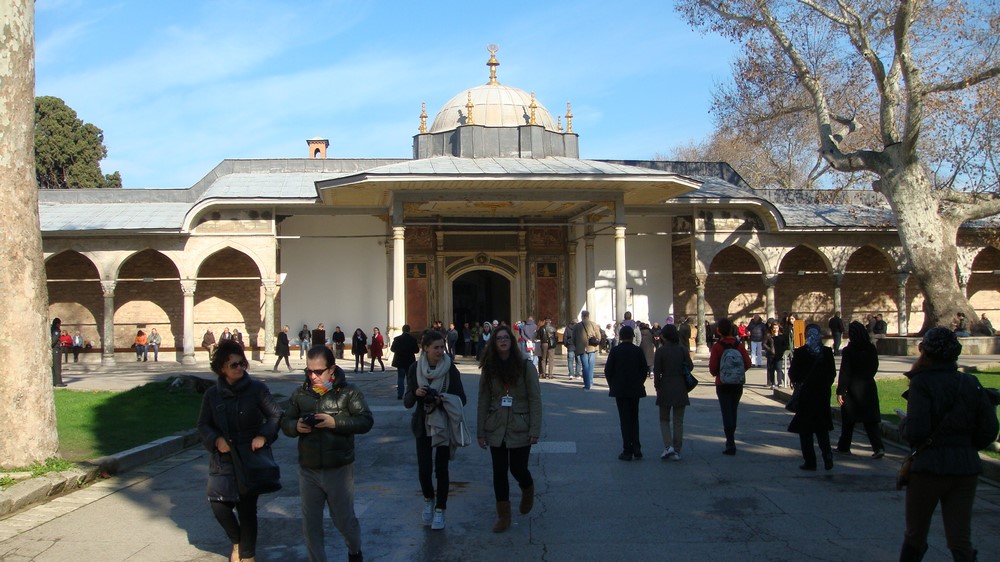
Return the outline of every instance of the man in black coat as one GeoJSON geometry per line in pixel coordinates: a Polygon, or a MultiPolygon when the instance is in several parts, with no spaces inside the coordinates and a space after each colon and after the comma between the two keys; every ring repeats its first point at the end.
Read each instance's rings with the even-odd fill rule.
{"type": "Polygon", "coordinates": [[[845,331],[845,327],[841,315],[840,311],[836,311],[827,324],[833,339],[833,354],[839,356],[840,354],[840,349],[842,340],[842,336],[845,331]]]}
{"type": "Polygon", "coordinates": [[[402,400],[405,389],[405,380],[407,372],[412,364],[416,363],[416,354],[419,353],[419,345],[415,337],[409,333],[411,327],[407,324],[402,325],[402,333],[394,338],[389,350],[394,354],[391,365],[397,368],[397,399],[402,400]]]}
{"type": "Polygon", "coordinates": [[[646,396],[645,383],[649,367],[643,352],[639,347],[633,344],[634,330],[629,326],[622,326],[619,335],[621,343],[610,350],[605,367],[605,375],[609,388],[609,396],[615,398],[620,420],[623,445],[623,449],[618,458],[626,461],[643,458],[639,438],[639,399],[646,396]]]}

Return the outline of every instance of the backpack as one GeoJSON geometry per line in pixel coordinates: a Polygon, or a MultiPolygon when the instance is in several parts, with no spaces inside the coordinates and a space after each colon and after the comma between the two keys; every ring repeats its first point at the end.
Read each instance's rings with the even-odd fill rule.
{"type": "Polygon", "coordinates": [[[720,357],[719,370],[720,382],[723,384],[734,384],[741,385],[745,384],[745,369],[743,357],[738,348],[734,346],[730,347],[727,346],[720,357]]]}

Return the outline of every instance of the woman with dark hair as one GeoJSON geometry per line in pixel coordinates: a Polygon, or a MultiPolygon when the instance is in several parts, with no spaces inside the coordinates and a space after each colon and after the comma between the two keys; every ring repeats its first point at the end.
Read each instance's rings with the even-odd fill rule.
{"type": "Polygon", "coordinates": [[[62,330],[61,327],[61,319],[57,317],[53,319],[50,329],[50,340],[52,360],[52,364],[51,368],[53,385],[55,387],[66,387],[67,385],[63,382],[61,374],[62,370],[62,363],[60,355],[62,348],[60,340],[62,330]]]}
{"type": "Polygon", "coordinates": [[[711,348],[709,362],[709,371],[715,378],[716,392],[722,416],[725,438],[725,447],[723,454],[736,455],[735,433],[739,403],[742,396],[745,382],[745,372],[751,367],[751,360],[747,351],[737,339],[732,321],[727,318],[720,318],[716,323],[717,341],[711,348]]]}
{"type": "Polygon", "coordinates": [[[948,328],[936,327],[927,332],[919,345],[921,354],[906,376],[910,379],[910,388],[903,396],[908,400],[907,411],[900,424],[901,435],[915,451],[905,497],[905,533],[899,561],[920,561],[927,549],[927,536],[931,520],[938,503],[942,506],[942,517],[948,547],[955,560],[977,560],[977,552],[971,544],[971,517],[979,475],[982,471],[979,452],[996,439],[998,431],[996,411],[976,377],[959,371],[956,364],[962,348],[956,335],[948,328]]]}
{"type": "Polygon", "coordinates": [[[670,323],[661,328],[661,344],[654,354],[653,365],[654,387],[656,391],[656,405],[658,406],[660,427],[664,450],[659,458],[664,459],[671,458],[675,461],[680,461],[683,437],[683,422],[686,406],[690,404],[686,382],[686,373],[694,369],[689,351],[681,345],[677,327],[670,323]],[[674,424],[671,432],[671,420],[674,424]]]}
{"type": "Polygon", "coordinates": [[[428,418],[439,415],[438,408],[445,409],[445,401],[451,401],[454,406],[457,399],[463,407],[467,400],[459,371],[445,351],[445,336],[439,332],[429,329],[421,340],[421,352],[417,362],[410,366],[406,379],[406,390],[403,397],[404,405],[407,409],[416,405],[411,420],[411,428],[415,437],[418,466],[418,476],[424,499],[423,522],[431,525],[432,530],[444,530],[449,486],[449,462],[452,451],[451,442],[435,446],[428,430],[428,418]],[[437,482],[436,495],[431,473],[436,474],[437,482]]]}
{"type": "Polygon", "coordinates": [[[147,344],[148,338],[143,330],[138,330],[134,340],[134,348],[136,352],[137,362],[146,361],[148,357],[147,354],[147,344]]]}
{"type": "Polygon", "coordinates": [[[218,375],[217,383],[205,392],[197,424],[204,447],[210,452],[207,494],[214,515],[233,545],[230,560],[254,560],[257,534],[257,495],[240,494],[232,456],[232,448],[248,444],[251,451],[255,452],[269,446],[276,438],[282,413],[265,384],[252,379],[246,371],[248,364],[243,348],[235,340],[227,339],[220,343],[210,363],[212,371],[218,375]]]}
{"type": "Polygon", "coordinates": [[[836,390],[838,403],[841,407],[842,430],[836,450],[840,453],[850,454],[855,424],[861,422],[864,427],[873,450],[872,458],[879,459],[885,455],[880,428],[881,418],[878,391],[875,381],[875,376],[879,367],[878,353],[865,327],[860,322],[854,321],[848,325],[849,343],[842,351],[838,385],[836,390]]]}
{"type": "Polygon", "coordinates": [[[385,344],[385,340],[378,327],[374,327],[370,348],[370,358],[371,363],[370,368],[370,372],[374,372],[374,364],[377,359],[383,373],[385,370],[383,360],[383,351],[385,344]]]}
{"type": "Polygon", "coordinates": [[[362,329],[357,328],[352,337],[352,346],[351,351],[355,358],[355,362],[354,373],[364,372],[365,357],[367,350],[367,344],[368,340],[367,336],[362,329]]]}
{"type": "Polygon", "coordinates": [[[510,527],[511,517],[508,472],[514,477],[521,489],[520,513],[528,514],[533,506],[534,485],[528,465],[531,445],[538,443],[541,429],[542,411],[538,373],[530,359],[526,358],[514,341],[514,336],[510,327],[501,324],[494,332],[484,352],[480,365],[482,372],[479,386],[477,416],[477,437],[480,448],[490,447],[493,472],[493,483],[498,519],[493,527],[493,532],[501,532],[510,527]]]}
{"type": "Polygon", "coordinates": [[[803,470],[816,470],[817,463],[815,451],[813,447],[814,434],[824,461],[824,469],[829,470],[833,468],[833,459],[829,439],[829,433],[833,428],[830,401],[830,389],[836,377],[836,369],[832,348],[822,345],[822,332],[817,324],[809,324],[805,329],[806,344],[794,350],[788,375],[798,396],[795,414],[788,427],[789,432],[798,433],[804,462],[799,468],[803,470]]]}
{"type": "Polygon", "coordinates": [[[278,334],[275,349],[275,353],[277,357],[276,361],[272,370],[274,372],[278,372],[278,367],[283,359],[290,373],[292,370],[289,360],[290,352],[290,344],[288,336],[289,326],[285,325],[280,333],[278,334]]]}

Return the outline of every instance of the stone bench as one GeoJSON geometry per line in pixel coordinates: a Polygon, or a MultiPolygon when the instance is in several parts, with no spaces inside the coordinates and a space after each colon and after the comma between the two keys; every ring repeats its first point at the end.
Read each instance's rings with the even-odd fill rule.
{"type": "MultiPolygon", "coordinates": [[[[900,337],[889,337],[873,340],[880,355],[913,356],[919,356],[918,344],[922,341],[920,337],[900,337]]],[[[959,337],[962,344],[962,355],[991,355],[1000,354],[1000,337],[986,336],[959,337]]]]}

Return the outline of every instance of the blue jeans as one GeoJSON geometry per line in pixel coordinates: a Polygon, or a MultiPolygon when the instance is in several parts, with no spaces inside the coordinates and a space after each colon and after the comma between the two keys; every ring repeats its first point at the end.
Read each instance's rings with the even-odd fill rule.
{"type": "Polygon", "coordinates": [[[585,352],[580,355],[583,379],[585,389],[590,389],[593,384],[595,361],[596,352],[585,352]]]}
{"type": "Polygon", "coordinates": [[[403,397],[405,390],[405,380],[408,368],[397,367],[397,399],[401,399],[403,397]]]}
{"type": "Polygon", "coordinates": [[[151,349],[154,355],[154,361],[158,361],[158,355],[159,345],[157,344],[148,344],[147,349],[151,349]]]}
{"type": "Polygon", "coordinates": [[[310,341],[307,339],[300,341],[300,359],[303,359],[308,350],[310,346],[310,341]]]}
{"type": "Polygon", "coordinates": [[[567,350],[567,359],[568,373],[570,377],[575,377],[578,375],[577,360],[577,356],[574,350],[567,350]]]}
{"type": "Polygon", "coordinates": [[[759,367],[764,366],[762,351],[762,342],[750,341],[750,354],[753,366],[759,367]]]}
{"type": "Polygon", "coordinates": [[[138,345],[138,343],[135,347],[137,357],[137,361],[146,359],[147,355],[147,345],[138,345]]]}

